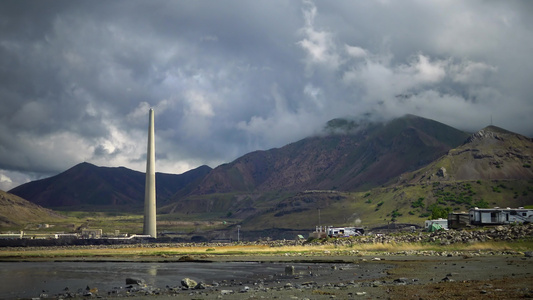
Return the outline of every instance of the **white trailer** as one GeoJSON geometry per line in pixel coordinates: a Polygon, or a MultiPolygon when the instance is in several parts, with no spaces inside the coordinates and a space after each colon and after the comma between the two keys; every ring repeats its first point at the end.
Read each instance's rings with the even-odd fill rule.
{"type": "Polygon", "coordinates": [[[328,227],[327,230],[327,235],[330,237],[343,237],[356,236],[364,234],[364,229],[360,227],[328,227]]]}
{"type": "Polygon", "coordinates": [[[516,223],[533,223],[533,209],[525,209],[522,207],[516,209],[514,208],[501,208],[481,209],[477,208],[470,209],[469,213],[470,217],[471,224],[476,225],[498,225],[516,223]]]}

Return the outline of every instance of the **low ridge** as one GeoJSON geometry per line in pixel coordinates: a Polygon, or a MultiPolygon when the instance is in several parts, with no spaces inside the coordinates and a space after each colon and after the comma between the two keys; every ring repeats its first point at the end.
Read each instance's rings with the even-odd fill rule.
{"type": "Polygon", "coordinates": [[[427,181],[483,180],[528,180],[533,178],[533,170],[531,166],[533,162],[533,139],[506,130],[495,126],[488,126],[470,136],[465,144],[451,150],[444,156],[418,171],[402,176],[404,183],[408,177],[408,182],[413,183],[427,181]]]}
{"type": "MultiPolygon", "coordinates": [[[[142,207],[144,198],[145,178],[144,173],[121,167],[116,168],[100,167],[85,162],[77,165],[55,176],[27,183],[10,190],[10,193],[17,195],[32,202],[48,208],[55,208],[60,207],[64,209],[95,206],[101,207],[106,206],[112,207],[116,206],[127,207],[137,209],[142,207]]],[[[156,189],[157,201],[163,203],[176,193],[183,189],[187,190],[189,185],[194,185],[212,169],[207,166],[203,166],[179,175],[172,174],[156,173],[156,179],[157,185],[156,189]]]]}
{"type": "Polygon", "coordinates": [[[0,190],[0,227],[6,228],[19,226],[28,223],[28,221],[35,223],[45,223],[62,217],[51,210],[44,208],[12,194],[0,190]]]}

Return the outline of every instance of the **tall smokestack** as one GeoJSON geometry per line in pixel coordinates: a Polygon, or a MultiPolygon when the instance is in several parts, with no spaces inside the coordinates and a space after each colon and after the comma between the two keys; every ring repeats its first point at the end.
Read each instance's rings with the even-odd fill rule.
{"type": "Polygon", "coordinates": [[[143,235],[149,235],[154,238],[157,238],[156,221],[156,203],[155,180],[155,153],[154,130],[154,112],[152,108],[149,111],[149,126],[148,135],[147,158],[146,170],[145,193],[144,220],[143,235]]]}

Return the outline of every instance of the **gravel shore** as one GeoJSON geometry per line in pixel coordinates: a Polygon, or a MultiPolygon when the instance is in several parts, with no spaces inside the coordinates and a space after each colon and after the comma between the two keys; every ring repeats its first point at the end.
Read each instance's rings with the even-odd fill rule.
{"type": "Polygon", "coordinates": [[[246,278],[229,279],[224,276],[210,282],[199,282],[188,288],[181,281],[185,278],[176,278],[176,284],[162,287],[146,285],[140,280],[139,284],[131,283],[117,290],[90,290],[51,295],[42,294],[40,299],[61,299],[65,298],[84,299],[96,298],[105,299],[112,299],[124,297],[139,299],[339,299],[520,299],[533,297],[533,259],[522,254],[510,253],[479,252],[475,254],[458,252],[444,255],[412,254],[381,254],[373,256],[338,256],[329,254],[325,255],[303,256],[234,256],[195,257],[200,265],[202,261],[217,262],[258,262],[257,271],[253,275],[246,278]],[[282,271],[269,272],[269,264],[283,265],[286,269],[282,271]]]}
{"type": "MultiPolygon", "coordinates": [[[[252,278],[247,282],[234,283],[228,286],[212,288],[205,290],[181,291],[177,293],[184,299],[347,299],[508,299],[533,298],[533,259],[520,256],[493,255],[472,257],[468,255],[452,256],[399,256],[360,257],[356,259],[349,257],[314,257],[311,261],[329,262],[329,266],[311,274],[306,270],[295,270],[295,275],[289,276],[280,274],[267,280],[252,278]]],[[[160,299],[167,299],[175,296],[172,294],[156,296],[160,299]]],[[[291,260],[286,260],[287,265],[291,265],[291,260]]]]}

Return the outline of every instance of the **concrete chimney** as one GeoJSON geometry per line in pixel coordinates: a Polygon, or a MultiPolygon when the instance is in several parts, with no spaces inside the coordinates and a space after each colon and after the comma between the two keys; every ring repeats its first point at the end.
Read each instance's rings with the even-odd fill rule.
{"type": "Polygon", "coordinates": [[[146,171],[145,192],[144,215],[144,220],[143,235],[149,235],[154,238],[157,238],[156,221],[156,202],[155,179],[155,153],[154,130],[154,112],[152,108],[149,111],[149,126],[148,135],[147,158],[146,171]]]}

